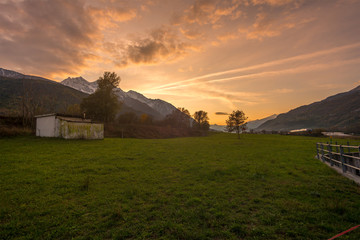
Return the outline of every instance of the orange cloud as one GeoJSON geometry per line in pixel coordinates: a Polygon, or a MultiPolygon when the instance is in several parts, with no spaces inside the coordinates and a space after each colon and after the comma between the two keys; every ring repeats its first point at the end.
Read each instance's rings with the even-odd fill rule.
{"type": "Polygon", "coordinates": [[[252,4],[257,5],[267,4],[269,5],[278,6],[285,5],[291,3],[298,2],[300,1],[294,0],[251,0],[252,4]]]}
{"type": "Polygon", "coordinates": [[[191,28],[186,29],[180,28],[180,32],[187,38],[192,40],[197,39],[202,37],[203,35],[199,30],[193,29],[189,29],[191,28]]]}
{"type": "Polygon", "coordinates": [[[295,56],[278,60],[272,61],[251,66],[233,69],[225,71],[218,72],[207,74],[200,76],[177,82],[163,85],[153,88],[153,90],[181,88],[185,86],[190,86],[204,83],[205,82],[211,83],[212,82],[223,82],[241,79],[250,78],[257,78],[261,77],[278,75],[283,74],[291,74],[309,71],[324,69],[350,64],[357,64],[360,60],[356,58],[342,61],[329,62],[320,64],[309,64],[295,68],[266,71],[254,73],[248,73],[245,72],[271,67],[285,65],[291,63],[310,62],[311,59],[315,59],[320,57],[329,56],[354,49],[360,48],[360,43],[355,43],[319,51],[295,56]],[[244,72],[246,73],[231,77],[222,78],[217,76],[241,73],[244,72]]]}
{"type": "Polygon", "coordinates": [[[155,64],[161,62],[171,62],[177,59],[186,55],[188,51],[192,50],[195,46],[188,43],[183,42],[177,35],[170,27],[163,26],[163,27],[153,30],[150,33],[147,37],[138,39],[130,42],[126,44],[111,44],[107,45],[107,49],[117,60],[117,65],[120,67],[125,67],[132,64],[155,64]]]}
{"type": "Polygon", "coordinates": [[[224,34],[217,37],[217,39],[221,41],[222,42],[227,42],[227,41],[236,39],[240,36],[236,33],[226,33],[228,34],[224,34]]]}
{"type": "MultiPolygon", "coordinates": [[[[101,25],[105,26],[110,23],[115,22],[125,22],[130,20],[136,17],[136,9],[127,9],[119,7],[115,8],[105,6],[104,8],[98,7],[89,6],[88,9],[89,13],[95,18],[99,20],[102,24],[101,25]]],[[[111,25],[109,26],[113,26],[115,25],[111,25]]]]}
{"type": "Polygon", "coordinates": [[[100,35],[99,30],[92,17],[88,14],[83,1],[71,0],[51,0],[35,1],[25,0],[16,2],[10,1],[0,4],[0,27],[1,31],[0,40],[0,62],[5,66],[16,69],[19,65],[24,72],[46,76],[55,73],[75,73],[80,71],[87,66],[87,61],[93,59],[95,53],[90,49],[94,48],[95,44],[94,40],[100,35]]]}

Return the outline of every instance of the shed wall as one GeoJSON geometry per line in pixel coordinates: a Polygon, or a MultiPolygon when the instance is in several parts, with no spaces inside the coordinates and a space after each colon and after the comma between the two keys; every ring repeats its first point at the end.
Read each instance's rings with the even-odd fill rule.
{"type": "Polygon", "coordinates": [[[103,124],[97,123],[89,123],[69,122],[64,120],[58,119],[60,127],[59,129],[60,131],[60,137],[67,139],[103,139],[104,137],[104,128],[103,124]]]}
{"type": "Polygon", "coordinates": [[[45,137],[56,137],[55,132],[56,125],[55,122],[55,116],[53,115],[54,116],[50,116],[38,118],[36,120],[36,136],[45,137]]]}

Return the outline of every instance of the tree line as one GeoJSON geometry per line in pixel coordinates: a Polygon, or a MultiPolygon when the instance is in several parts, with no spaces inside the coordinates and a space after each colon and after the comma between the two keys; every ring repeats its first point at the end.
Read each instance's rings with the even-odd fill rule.
{"type": "Polygon", "coordinates": [[[86,117],[95,120],[103,122],[107,125],[111,125],[113,126],[117,124],[128,125],[147,125],[164,126],[176,128],[186,129],[190,131],[194,134],[204,134],[210,129],[208,113],[202,110],[195,112],[192,116],[186,108],[179,108],[175,110],[170,114],[165,117],[165,119],[156,121],[150,115],[144,114],[138,115],[133,112],[130,112],[119,115],[118,114],[122,104],[118,99],[113,90],[118,86],[121,80],[117,74],[113,72],[106,72],[97,80],[98,88],[94,93],[83,99],[80,105],[80,111],[86,114],[86,117]]]}
{"type": "MultiPolygon", "coordinates": [[[[176,128],[186,129],[190,129],[194,132],[202,134],[206,133],[210,128],[208,113],[202,110],[196,111],[192,116],[186,108],[179,108],[175,110],[160,121],[154,121],[150,115],[144,114],[139,116],[132,112],[130,112],[116,116],[122,104],[118,99],[113,91],[119,84],[121,80],[117,74],[113,72],[106,72],[97,80],[98,86],[97,90],[86,98],[84,98],[80,106],[82,112],[86,113],[86,116],[95,120],[101,121],[107,124],[131,124],[154,125],[168,126],[176,128]]],[[[226,128],[228,132],[236,132],[239,138],[240,133],[246,130],[246,122],[247,118],[242,110],[236,110],[231,113],[226,121],[226,128]]]]}
{"type": "MultiPolygon", "coordinates": [[[[59,113],[63,113],[74,116],[80,116],[88,118],[105,123],[105,129],[120,128],[122,133],[125,126],[155,126],[155,127],[179,129],[182,136],[193,135],[206,135],[210,127],[208,114],[206,111],[200,110],[192,114],[186,109],[182,107],[178,108],[161,120],[154,120],[152,116],[144,113],[138,114],[130,112],[119,114],[122,104],[118,99],[114,90],[121,83],[121,78],[114,72],[104,72],[103,76],[99,77],[97,81],[98,87],[96,91],[87,97],[83,98],[80,104],[63,104],[57,100],[53,96],[49,96],[38,98],[36,88],[30,83],[28,84],[24,79],[22,82],[20,97],[15,99],[14,104],[21,106],[13,112],[12,116],[14,116],[11,121],[16,118],[16,124],[20,123],[25,128],[35,129],[34,115],[46,113],[59,111],[59,106],[61,108],[59,113]]],[[[244,113],[238,110],[229,115],[227,122],[227,129],[229,132],[236,131],[239,137],[239,133],[246,128],[245,122],[246,118],[244,113]]]]}

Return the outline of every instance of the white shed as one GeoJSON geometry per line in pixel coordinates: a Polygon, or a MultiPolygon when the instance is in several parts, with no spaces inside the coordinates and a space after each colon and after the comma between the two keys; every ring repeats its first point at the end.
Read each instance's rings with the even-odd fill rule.
{"type": "Polygon", "coordinates": [[[36,120],[36,136],[45,137],[57,137],[67,139],[104,139],[104,125],[101,123],[93,122],[92,120],[60,114],[53,113],[49,114],[35,116],[36,120]]]}

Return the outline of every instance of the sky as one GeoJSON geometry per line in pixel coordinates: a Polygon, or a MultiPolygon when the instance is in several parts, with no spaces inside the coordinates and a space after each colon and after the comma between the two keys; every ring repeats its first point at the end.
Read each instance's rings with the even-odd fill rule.
{"type": "Polygon", "coordinates": [[[211,124],[224,124],[227,116],[219,113],[230,113],[234,110],[243,110],[250,121],[274,114],[284,113],[299,106],[322,100],[328,96],[350,90],[360,84],[360,0],[86,0],[0,0],[0,67],[31,75],[36,75],[60,81],[68,77],[82,76],[89,81],[96,81],[105,71],[116,72],[122,79],[119,87],[126,91],[134,90],[152,98],[160,98],[178,107],[185,107],[192,113],[199,110],[208,111],[211,124]]]}

